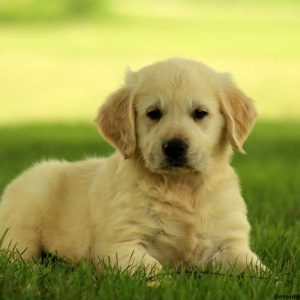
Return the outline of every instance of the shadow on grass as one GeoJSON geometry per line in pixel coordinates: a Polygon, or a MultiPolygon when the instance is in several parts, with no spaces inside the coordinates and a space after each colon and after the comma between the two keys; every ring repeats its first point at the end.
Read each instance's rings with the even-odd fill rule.
{"type": "Polygon", "coordinates": [[[101,138],[97,131],[96,126],[81,124],[29,124],[10,127],[0,127],[0,141],[1,145],[0,150],[0,190],[17,174],[30,166],[36,162],[45,159],[57,159],[73,161],[95,156],[105,156],[112,152],[114,149],[101,138]]]}

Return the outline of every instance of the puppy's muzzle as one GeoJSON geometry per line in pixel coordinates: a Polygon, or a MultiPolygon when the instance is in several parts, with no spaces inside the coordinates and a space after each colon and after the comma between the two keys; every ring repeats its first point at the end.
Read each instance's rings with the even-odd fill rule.
{"type": "Polygon", "coordinates": [[[169,140],[162,145],[162,149],[164,154],[166,158],[167,165],[170,167],[183,167],[186,163],[186,158],[188,147],[187,143],[180,139],[171,139],[173,140],[169,140]]]}

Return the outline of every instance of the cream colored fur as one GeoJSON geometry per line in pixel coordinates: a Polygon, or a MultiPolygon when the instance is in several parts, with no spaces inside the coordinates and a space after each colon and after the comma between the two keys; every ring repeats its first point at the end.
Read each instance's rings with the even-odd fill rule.
{"type": "Polygon", "coordinates": [[[47,161],[37,164],[14,180],[4,191],[0,208],[0,236],[8,229],[2,247],[18,250],[26,260],[38,256],[44,251],[76,261],[85,258],[109,258],[110,263],[125,268],[129,265],[134,267],[142,263],[146,266],[159,269],[161,265],[170,264],[176,267],[184,265],[205,267],[212,264],[227,267],[235,265],[242,271],[249,264],[263,267],[249,246],[249,236],[250,226],[247,220],[247,209],[241,194],[237,176],[229,164],[233,145],[239,152],[253,125],[256,115],[252,101],[236,87],[227,74],[218,73],[201,63],[181,58],[174,58],[145,67],[137,72],[128,72],[124,86],[110,96],[105,104],[101,107],[96,121],[103,136],[119,150],[108,158],[93,159],[74,163],[62,161],[47,161]],[[182,138],[189,144],[187,168],[172,169],[164,167],[164,156],[161,148],[164,141],[173,138],[182,138]],[[163,115],[160,121],[150,120],[146,114],[151,108],[161,108],[163,115]],[[192,110],[200,107],[208,112],[206,119],[195,121],[191,116],[192,110]]]}

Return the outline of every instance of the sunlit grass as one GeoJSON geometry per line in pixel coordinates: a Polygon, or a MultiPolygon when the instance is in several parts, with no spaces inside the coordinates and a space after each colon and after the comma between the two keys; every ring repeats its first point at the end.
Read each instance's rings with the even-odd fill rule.
{"type": "Polygon", "coordinates": [[[117,1],[114,9],[117,15],[103,22],[67,23],[38,23],[0,24],[0,123],[6,123],[39,120],[53,121],[90,120],[94,118],[96,109],[108,93],[122,83],[124,69],[129,65],[134,70],[156,60],[174,56],[184,56],[203,61],[221,71],[230,71],[241,86],[256,102],[261,118],[265,119],[276,118],[300,118],[300,19],[295,17],[300,6],[297,2],[277,3],[270,5],[266,2],[249,4],[223,4],[219,1],[209,4],[191,2],[187,5],[176,1],[172,4],[174,15],[164,14],[164,8],[159,15],[152,13],[154,6],[145,5],[143,9],[133,2],[123,2],[117,1]],[[183,14],[178,13],[181,7],[185,10],[183,14]]]}

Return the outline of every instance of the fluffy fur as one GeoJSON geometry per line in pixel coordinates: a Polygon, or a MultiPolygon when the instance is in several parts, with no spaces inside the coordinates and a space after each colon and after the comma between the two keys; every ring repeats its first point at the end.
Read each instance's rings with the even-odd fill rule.
{"type": "Polygon", "coordinates": [[[232,81],[229,75],[219,73],[199,62],[174,57],[143,68],[136,72],[128,72],[124,86],[111,95],[100,109],[96,121],[100,132],[118,151],[108,158],[94,159],[73,163],[62,161],[47,161],[37,164],[14,180],[4,191],[0,208],[0,236],[6,232],[2,247],[20,252],[26,260],[39,255],[43,252],[49,252],[70,260],[108,258],[110,263],[125,268],[129,265],[135,267],[140,264],[158,269],[163,265],[184,266],[200,266],[217,265],[228,267],[235,265],[242,271],[248,264],[264,267],[249,246],[249,236],[250,226],[247,220],[247,209],[241,194],[237,176],[229,164],[232,151],[232,147],[242,152],[242,147],[255,121],[256,113],[253,103],[232,81]],[[186,164],[178,169],[168,166],[162,148],[163,142],[175,138],[183,140],[188,144],[186,164]],[[146,113],[155,108],[159,108],[163,114],[160,120],[150,120],[146,113]],[[192,114],[196,107],[209,113],[202,121],[193,119],[192,114]]]}

